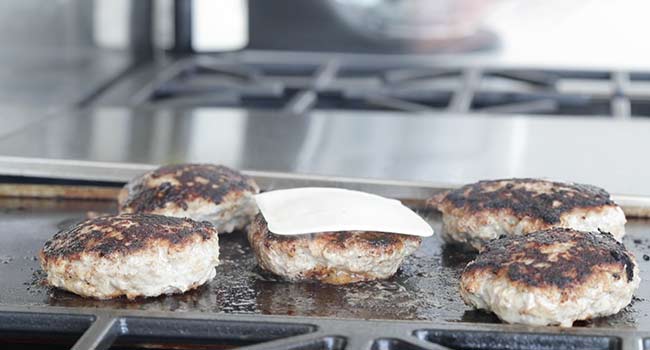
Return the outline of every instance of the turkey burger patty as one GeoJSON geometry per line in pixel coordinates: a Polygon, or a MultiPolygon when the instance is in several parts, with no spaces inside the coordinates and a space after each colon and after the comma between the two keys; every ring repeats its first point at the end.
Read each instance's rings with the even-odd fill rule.
{"type": "Polygon", "coordinates": [[[396,272],[405,257],[413,253],[421,243],[421,237],[398,234],[360,231],[328,232],[288,236],[271,233],[263,216],[260,213],[249,227],[248,237],[259,264],[264,269],[289,280],[316,280],[332,284],[342,284],[388,278],[396,272]]]}
{"type": "Polygon", "coordinates": [[[479,250],[489,241],[503,235],[519,235],[555,227],[562,227],[585,231],[595,231],[600,230],[612,233],[615,238],[620,241],[624,235],[626,219],[622,210],[610,197],[609,193],[595,186],[550,181],[537,179],[506,179],[485,181],[467,185],[435,197],[429,201],[429,205],[441,211],[443,215],[443,228],[442,237],[448,242],[465,244],[479,250]]]}
{"type": "Polygon", "coordinates": [[[559,325],[569,327],[576,321],[615,314],[631,302],[634,291],[638,288],[640,280],[638,267],[633,255],[628,251],[608,233],[578,231],[562,228],[555,228],[526,235],[504,237],[490,242],[474,261],[470,262],[461,275],[460,292],[466,303],[477,308],[494,312],[499,318],[509,323],[518,323],[532,325],[559,325]]]}
{"type": "Polygon", "coordinates": [[[46,243],[40,254],[41,266],[47,274],[47,280],[50,285],[64,289],[82,296],[106,299],[124,295],[131,299],[139,296],[150,297],[164,294],[181,293],[199,286],[212,279],[216,275],[215,267],[219,261],[219,246],[217,232],[211,223],[156,215],[142,214],[124,214],[117,216],[105,216],[85,221],[72,228],[58,232],[46,243]]]}
{"type": "Polygon", "coordinates": [[[219,233],[225,233],[246,227],[258,211],[253,196],[260,191],[253,179],[227,167],[207,164],[179,164],[161,167],[145,174],[127,183],[118,196],[119,208],[121,213],[140,213],[155,214],[176,217],[187,217],[199,221],[211,221],[219,233]]]}

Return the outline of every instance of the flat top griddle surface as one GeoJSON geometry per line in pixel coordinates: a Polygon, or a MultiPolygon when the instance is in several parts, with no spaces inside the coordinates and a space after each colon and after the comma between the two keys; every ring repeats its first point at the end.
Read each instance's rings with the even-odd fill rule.
{"type": "MultiPolygon", "coordinates": [[[[418,320],[495,323],[500,321],[492,314],[473,310],[463,304],[458,292],[458,278],[462,269],[475,255],[444,244],[438,236],[426,238],[418,251],[407,259],[395,276],[388,280],[343,286],[336,286],[314,283],[292,283],[279,280],[259,270],[243,233],[239,232],[220,236],[222,263],[217,268],[217,277],[207,285],[185,294],[135,300],[119,299],[103,301],[84,298],[43,285],[44,276],[36,257],[44,242],[58,230],[83,220],[89,211],[113,212],[115,204],[110,202],[0,199],[0,305],[13,306],[53,306],[193,312],[264,314],[291,316],[312,316],[363,319],[418,320]]],[[[576,326],[650,330],[650,261],[644,260],[644,254],[650,255],[650,220],[630,220],[627,225],[626,245],[634,252],[640,265],[642,283],[632,304],[615,316],[577,323],[576,326]]],[[[437,213],[422,213],[432,224],[436,232],[440,231],[440,217],[437,213]]]]}

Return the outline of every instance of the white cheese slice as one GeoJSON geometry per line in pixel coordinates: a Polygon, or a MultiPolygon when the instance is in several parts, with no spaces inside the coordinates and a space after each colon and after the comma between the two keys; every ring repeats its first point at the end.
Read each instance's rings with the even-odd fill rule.
{"type": "Polygon", "coordinates": [[[266,192],[255,196],[257,204],[268,225],[269,232],[280,235],[295,235],[324,232],[351,231],[372,231],[412,235],[425,237],[433,235],[433,230],[429,224],[418,215],[399,201],[364,192],[335,188],[327,188],[308,187],[266,192]]]}

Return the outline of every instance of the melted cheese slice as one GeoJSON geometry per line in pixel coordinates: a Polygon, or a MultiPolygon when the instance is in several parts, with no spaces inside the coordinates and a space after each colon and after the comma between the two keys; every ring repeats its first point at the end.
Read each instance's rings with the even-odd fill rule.
{"type": "Polygon", "coordinates": [[[336,188],[326,188],[309,187],[265,192],[255,196],[257,204],[268,225],[269,232],[280,235],[295,235],[324,232],[351,231],[371,231],[412,235],[425,237],[433,235],[433,230],[429,224],[418,215],[399,201],[368,193],[336,188]]]}

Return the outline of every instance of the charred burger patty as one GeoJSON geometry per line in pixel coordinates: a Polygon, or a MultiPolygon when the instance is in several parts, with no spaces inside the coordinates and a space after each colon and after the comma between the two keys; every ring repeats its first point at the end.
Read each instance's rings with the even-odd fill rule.
{"type": "Polygon", "coordinates": [[[602,230],[611,233],[617,240],[621,240],[625,233],[624,227],[626,220],[622,209],[613,201],[605,190],[593,186],[534,179],[507,179],[501,180],[480,181],[457,189],[431,199],[428,203],[443,213],[443,228],[442,237],[449,242],[465,244],[479,250],[489,241],[503,235],[519,235],[555,227],[562,227],[585,231],[593,231],[602,230]]]}
{"type": "Polygon", "coordinates": [[[120,213],[144,213],[178,217],[188,217],[198,221],[209,221],[214,224],[219,233],[226,233],[238,229],[244,228],[256,214],[258,210],[253,197],[260,190],[254,181],[238,172],[223,166],[204,164],[181,164],[160,167],[137,178],[125,185],[118,197],[120,213]]]}
{"type": "Polygon", "coordinates": [[[339,232],[329,232],[289,236],[277,235],[269,232],[266,221],[260,213],[249,227],[248,238],[260,266],[266,270],[290,280],[316,280],[332,284],[342,284],[363,281],[388,278],[396,272],[405,257],[413,253],[421,243],[421,237],[387,233],[355,231],[339,232]]]}
{"type": "Polygon", "coordinates": [[[72,228],[58,232],[46,243],[40,254],[40,259],[43,270],[47,273],[47,280],[50,285],[64,289],[83,296],[104,299],[122,296],[133,298],[140,296],[149,297],[164,294],[180,293],[197,287],[212,279],[216,275],[215,267],[219,262],[219,246],[217,232],[211,223],[156,215],[142,214],[124,214],[117,216],[105,216],[85,221],[72,228]]]}
{"type": "Polygon", "coordinates": [[[460,291],[466,303],[477,308],[492,311],[505,322],[535,325],[552,325],[571,326],[575,320],[582,320],[614,314],[629,304],[640,282],[638,267],[633,255],[609,233],[584,232],[561,228],[555,228],[526,235],[505,237],[490,242],[474,261],[468,264],[461,276],[460,291]]]}

